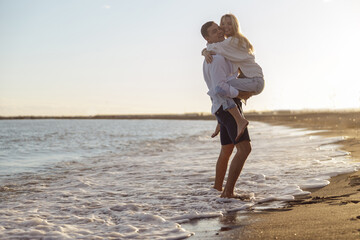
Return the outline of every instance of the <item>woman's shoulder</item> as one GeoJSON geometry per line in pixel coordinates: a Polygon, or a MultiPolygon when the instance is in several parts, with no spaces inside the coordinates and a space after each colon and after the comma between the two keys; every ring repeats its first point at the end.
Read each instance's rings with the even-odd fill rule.
{"type": "Polygon", "coordinates": [[[224,46],[225,45],[227,45],[228,46],[233,44],[234,42],[234,40],[237,44],[236,39],[237,38],[229,37],[227,38],[223,41],[219,43],[224,46]]]}
{"type": "Polygon", "coordinates": [[[237,49],[241,49],[246,48],[246,47],[242,41],[240,45],[240,39],[236,37],[229,37],[223,41],[224,46],[229,47],[232,49],[234,48],[237,49]]]}
{"type": "Polygon", "coordinates": [[[220,42],[219,42],[208,44],[207,45],[208,51],[209,49],[211,50],[215,50],[220,48],[220,49],[226,46],[229,46],[233,44],[232,37],[230,37],[226,39],[220,42]]]}
{"type": "Polygon", "coordinates": [[[229,44],[239,47],[240,39],[236,37],[230,37],[225,40],[228,40],[228,44],[229,44]]]}

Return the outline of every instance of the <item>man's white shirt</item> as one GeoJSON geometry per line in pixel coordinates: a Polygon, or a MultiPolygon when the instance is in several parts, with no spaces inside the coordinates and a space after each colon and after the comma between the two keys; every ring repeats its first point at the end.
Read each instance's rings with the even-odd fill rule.
{"type": "Polygon", "coordinates": [[[233,71],[231,62],[227,60],[222,56],[217,54],[218,55],[213,55],[213,61],[209,64],[204,61],[203,66],[203,72],[204,78],[209,90],[207,94],[211,97],[212,103],[211,113],[214,114],[222,105],[226,99],[223,97],[233,98],[238,97],[239,91],[233,87],[228,84],[229,79],[234,79],[233,71]]]}

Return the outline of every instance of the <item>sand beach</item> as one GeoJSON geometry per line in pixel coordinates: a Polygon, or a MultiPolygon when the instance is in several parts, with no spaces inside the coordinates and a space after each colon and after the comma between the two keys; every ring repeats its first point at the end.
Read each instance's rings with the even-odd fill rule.
{"type": "MultiPolygon", "coordinates": [[[[331,178],[330,184],[325,187],[317,189],[307,189],[312,194],[288,203],[285,208],[247,213],[234,213],[215,219],[210,219],[186,224],[185,228],[190,229],[195,232],[194,239],[345,239],[360,239],[360,171],[352,173],[339,175],[331,178]]],[[[287,112],[256,114],[249,114],[245,116],[251,121],[259,121],[269,123],[273,125],[283,125],[314,130],[326,130],[316,134],[324,136],[344,136],[340,143],[343,150],[348,151],[354,161],[360,161],[360,112],[356,111],[342,112],[323,112],[287,112]]]]}

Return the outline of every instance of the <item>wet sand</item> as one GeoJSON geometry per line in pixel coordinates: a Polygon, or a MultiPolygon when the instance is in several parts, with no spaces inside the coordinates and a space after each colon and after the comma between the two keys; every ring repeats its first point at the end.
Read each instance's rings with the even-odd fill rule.
{"type": "MultiPolygon", "coordinates": [[[[306,189],[312,192],[310,196],[290,202],[284,208],[260,212],[234,213],[218,218],[195,221],[182,225],[188,230],[196,233],[191,239],[328,239],[360,239],[360,171],[354,173],[344,174],[331,178],[329,186],[318,189],[306,189]]],[[[344,136],[344,139],[339,142],[344,150],[350,153],[353,161],[360,161],[360,112],[291,112],[256,114],[250,114],[245,117],[251,121],[257,121],[266,122],[275,125],[284,125],[299,128],[305,128],[313,130],[328,130],[317,134],[324,136],[344,136]]]]}

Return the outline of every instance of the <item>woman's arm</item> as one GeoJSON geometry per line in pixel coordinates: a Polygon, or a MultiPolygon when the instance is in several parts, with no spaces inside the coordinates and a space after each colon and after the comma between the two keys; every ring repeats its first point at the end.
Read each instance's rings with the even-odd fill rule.
{"type": "Polygon", "coordinates": [[[245,48],[238,45],[238,39],[231,40],[234,38],[230,37],[221,42],[209,44],[207,46],[207,51],[212,51],[216,53],[221,55],[232,62],[240,62],[247,59],[252,58],[253,58],[253,55],[249,54],[245,48]]]}
{"type": "Polygon", "coordinates": [[[205,58],[205,60],[207,63],[211,63],[213,59],[212,56],[213,55],[217,54],[216,53],[212,51],[208,51],[206,50],[208,49],[204,48],[201,53],[205,58]]]}

